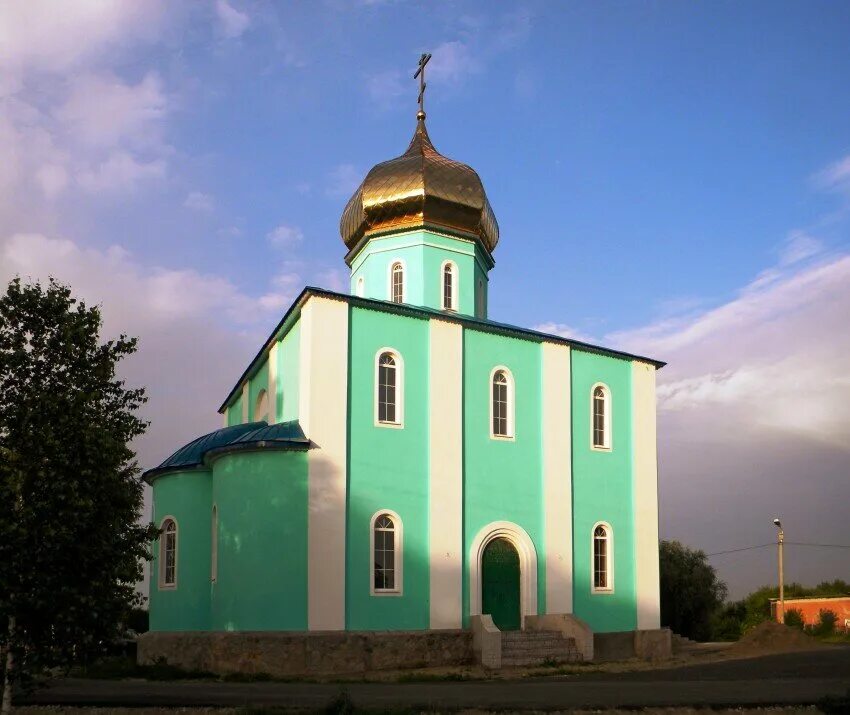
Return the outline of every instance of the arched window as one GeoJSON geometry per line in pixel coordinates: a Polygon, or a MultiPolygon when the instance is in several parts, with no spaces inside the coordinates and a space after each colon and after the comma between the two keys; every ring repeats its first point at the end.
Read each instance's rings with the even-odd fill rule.
{"type": "Polygon", "coordinates": [[[400,355],[396,352],[389,349],[383,349],[377,354],[376,368],[375,419],[378,424],[393,426],[401,426],[403,419],[403,365],[400,355]]]}
{"type": "Polygon", "coordinates": [[[483,281],[479,279],[478,284],[478,289],[476,295],[476,313],[477,317],[481,318],[485,318],[485,307],[484,290],[483,281]]]}
{"type": "Polygon", "coordinates": [[[363,297],[365,294],[365,281],[364,277],[360,276],[357,280],[356,285],[356,295],[359,297],[363,297]]]}
{"type": "Polygon", "coordinates": [[[217,568],[218,546],[218,521],[217,506],[213,504],[211,520],[211,582],[217,582],[217,568]]]}
{"type": "Polygon", "coordinates": [[[399,303],[404,303],[404,268],[401,262],[397,261],[391,265],[390,278],[390,293],[392,302],[399,303]]]}
{"type": "Polygon", "coordinates": [[[173,518],[168,517],[163,520],[161,527],[159,550],[159,584],[161,589],[171,589],[176,588],[177,582],[177,524],[173,518]]]}
{"type": "Polygon", "coordinates": [[[447,310],[456,311],[458,298],[457,293],[457,282],[456,278],[457,270],[456,266],[452,261],[448,261],[443,264],[441,275],[442,301],[442,309],[447,310]]]}
{"type": "Polygon", "coordinates": [[[371,594],[376,595],[400,595],[402,588],[402,526],[400,517],[393,512],[384,510],[376,513],[371,519],[371,552],[372,556],[371,573],[371,594]]]}
{"type": "Polygon", "coordinates": [[[593,533],[593,591],[613,591],[612,565],[613,561],[613,552],[610,525],[599,523],[594,526],[593,533]]]}
{"type": "Polygon", "coordinates": [[[591,396],[592,426],[592,448],[606,450],[611,448],[611,402],[609,389],[604,384],[595,384],[592,389],[591,396]]]}
{"type": "Polygon", "coordinates": [[[514,436],[514,392],[513,379],[509,371],[505,368],[496,368],[491,374],[491,437],[510,438],[514,436]]]}
{"type": "Polygon", "coordinates": [[[256,399],[253,416],[253,421],[269,421],[269,404],[267,392],[265,389],[261,389],[256,399]]]}

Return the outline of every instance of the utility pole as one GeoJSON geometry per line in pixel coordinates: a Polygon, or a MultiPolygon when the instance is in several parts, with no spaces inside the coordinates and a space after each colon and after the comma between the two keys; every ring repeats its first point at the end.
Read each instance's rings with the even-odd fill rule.
{"type": "Polygon", "coordinates": [[[785,614],[784,595],[784,575],[783,552],[784,532],[779,518],[775,518],[774,523],[778,530],[778,564],[779,586],[779,609],[780,623],[784,623],[785,614]]]}

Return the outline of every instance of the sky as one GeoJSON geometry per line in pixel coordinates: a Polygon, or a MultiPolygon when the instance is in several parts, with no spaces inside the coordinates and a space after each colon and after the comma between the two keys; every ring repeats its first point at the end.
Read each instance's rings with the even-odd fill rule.
{"type": "MultiPolygon", "coordinates": [[[[850,544],[850,116],[849,4],[838,0],[715,2],[427,2],[318,0],[309,4],[248,1],[0,0],[0,279],[58,277],[86,301],[103,305],[104,336],[138,335],[140,351],[122,368],[129,383],[148,387],[150,431],[137,444],[141,467],[150,469],[180,445],[221,425],[215,410],[303,285],[348,289],[338,222],[346,200],[371,166],[403,152],[415,127],[417,85],[411,77],[421,51],[431,52],[426,101],[429,132],[438,151],[475,167],[484,182],[502,230],[490,287],[490,318],[645,354],[669,362],[658,374],[661,535],[712,553],[773,542],[773,516],[782,516],[788,542],[850,544]]],[[[776,579],[774,551],[766,548],[710,557],[734,597],[776,579]]],[[[786,579],[810,583],[850,575],[850,549],[787,546],[786,579]]]]}

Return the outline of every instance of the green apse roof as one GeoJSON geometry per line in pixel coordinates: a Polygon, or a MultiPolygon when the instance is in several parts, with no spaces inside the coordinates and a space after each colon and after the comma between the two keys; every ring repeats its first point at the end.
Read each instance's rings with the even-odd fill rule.
{"type": "Polygon", "coordinates": [[[231,451],[262,448],[285,448],[306,449],[310,444],[297,420],[269,425],[264,421],[241,424],[220,429],[195,439],[175,452],[157,467],[144,473],[143,478],[149,482],[154,477],[166,472],[194,469],[203,465],[208,456],[219,455],[231,451]]]}

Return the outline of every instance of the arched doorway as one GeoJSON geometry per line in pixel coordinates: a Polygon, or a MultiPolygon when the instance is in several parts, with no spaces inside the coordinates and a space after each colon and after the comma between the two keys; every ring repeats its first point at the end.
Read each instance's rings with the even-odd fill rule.
{"type": "Polygon", "coordinates": [[[485,546],[481,559],[482,599],[481,607],[482,613],[491,615],[494,623],[500,630],[515,630],[521,628],[521,600],[520,591],[521,575],[519,554],[513,544],[506,538],[500,537],[492,540],[485,546]]]}

